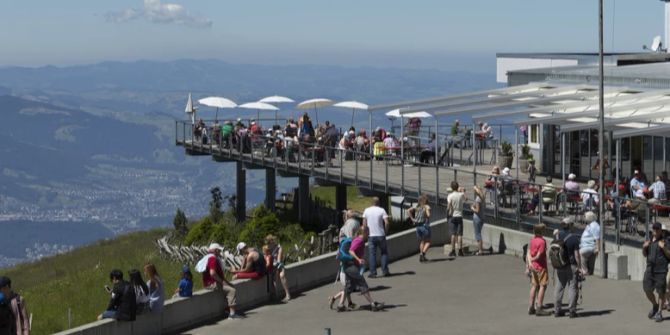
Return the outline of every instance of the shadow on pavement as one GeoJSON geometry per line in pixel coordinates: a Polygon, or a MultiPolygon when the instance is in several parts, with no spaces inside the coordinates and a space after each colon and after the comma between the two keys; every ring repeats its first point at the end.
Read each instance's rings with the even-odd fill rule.
{"type": "Polygon", "coordinates": [[[605,309],[607,310],[594,311],[578,312],[578,317],[585,317],[600,316],[610,314],[616,310],[610,309],[605,309]]]}
{"type": "Polygon", "coordinates": [[[393,287],[381,285],[377,285],[377,286],[369,288],[369,291],[379,291],[386,290],[391,288],[393,287]]]}
{"type": "Polygon", "coordinates": [[[433,259],[430,259],[426,262],[428,263],[441,262],[448,261],[452,261],[456,258],[437,258],[433,259]]]}
{"type": "Polygon", "coordinates": [[[407,271],[403,272],[393,272],[387,277],[394,277],[406,275],[414,275],[417,273],[414,271],[407,271]]]}

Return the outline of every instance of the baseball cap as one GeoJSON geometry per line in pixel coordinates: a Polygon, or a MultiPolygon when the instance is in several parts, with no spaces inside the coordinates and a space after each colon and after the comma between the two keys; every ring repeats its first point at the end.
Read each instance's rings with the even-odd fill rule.
{"type": "Polygon", "coordinates": [[[220,244],[216,243],[213,243],[209,245],[208,250],[209,251],[219,250],[223,250],[224,249],[220,244]]]}
{"type": "Polygon", "coordinates": [[[239,242],[236,247],[236,249],[238,253],[247,246],[245,242],[239,242]]]}
{"type": "Polygon", "coordinates": [[[182,269],[182,273],[186,273],[190,272],[190,269],[188,265],[183,265],[182,269]]]}

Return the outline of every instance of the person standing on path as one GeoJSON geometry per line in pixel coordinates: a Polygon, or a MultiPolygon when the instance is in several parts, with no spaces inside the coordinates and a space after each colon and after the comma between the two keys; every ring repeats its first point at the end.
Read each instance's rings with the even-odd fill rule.
{"type": "Polygon", "coordinates": [[[25,301],[22,296],[13,291],[11,287],[11,279],[8,277],[0,277],[0,292],[4,297],[5,302],[8,306],[14,319],[14,325],[16,331],[11,335],[30,335],[30,314],[28,314],[25,301]]]}
{"type": "Polygon", "coordinates": [[[366,208],[363,214],[363,227],[368,229],[369,233],[369,241],[368,245],[369,257],[369,278],[377,278],[376,260],[377,248],[379,247],[381,254],[381,263],[382,273],[384,277],[391,276],[388,267],[388,254],[386,238],[386,234],[389,230],[389,217],[384,208],[380,207],[380,201],[379,197],[373,197],[372,206],[366,208]]]}
{"type": "Polygon", "coordinates": [[[599,253],[600,241],[600,227],[597,221],[597,215],[591,211],[585,212],[585,221],[589,223],[582,233],[579,251],[580,250],[582,265],[582,272],[586,275],[593,275],[596,259],[599,253]]]}
{"type": "Polygon", "coordinates": [[[451,185],[452,191],[447,198],[447,213],[450,218],[449,220],[449,224],[451,231],[451,243],[452,249],[449,255],[451,257],[456,257],[456,250],[458,250],[458,256],[464,256],[462,243],[463,227],[463,205],[465,201],[465,195],[459,187],[458,182],[452,180],[451,185]]]}
{"type": "Polygon", "coordinates": [[[471,208],[473,212],[474,237],[478,247],[478,251],[474,255],[483,255],[483,241],[481,233],[483,228],[484,222],[485,193],[476,184],[473,188],[475,198],[473,204],[471,208]]]}
{"type": "Polygon", "coordinates": [[[428,199],[427,195],[424,194],[419,197],[416,207],[409,208],[409,216],[411,221],[416,228],[416,232],[419,243],[419,249],[420,253],[419,262],[427,262],[426,253],[430,247],[431,230],[430,226],[431,208],[427,203],[428,199]]]}
{"type": "Polygon", "coordinates": [[[337,308],[338,311],[345,311],[344,301],[345,296],[350,302],[350,295],[354,292],[358,291],[370,304],[370,310],[374,312],[378,311],[384,308],[384,303],[375,301],[372,297],[365,279],[359,270],[360,266],[364,264],[364,251],[365,239],[368,232],[367,228],[363,228],[358,231],[356,236],[351,242],[349,249],[350,261],[343,261],[342,267],[346,277],[346,283],[343,297],[341,298],[337,308]]]}
{"type": "Polygon", "coordinates": [[[577,306],[577,300],[579,296],[579,279],[582,275],[581,257],[579,251],[580,240],[579,235],[572,233],[572,221],[568,218],[564,218],[561,224],[562,228],[558,235],[558,239],[554,242],[562,243],[565,257],[564,262],[565,266],[556,268],[554,298],[555,296],[555,316],[560,317],[565,315],[561,308],[565,289],[568,288],[568,293],[569,317],[574,318],[578,316],[576,312],[577,306]]]}
{"type": "Polygon", "coordinates": [[[657,322],[663,322],[662,310],[661,306],[663,306],[665,300],[666,284],[666,276],[668,272],[668,266],[670,258],[670,247],[663,235],[662,225],[657,222],[652,225],[653,235],[652,240],[645,240],[642,251],[646,259],[646,268],[643,279],[643,289],[647,298],[652,304],[652,309],[648,314],[648,319],[653,319],[657,322]],[[655,290],[658,295],[658,300],[654,295],[655,290]]]}
{"type": "Polygon", "coordinates": [[[545,316],[551,314],[543,309],[543,301],[548,281],[546,249],[546,242],[542,236],[545,229],[545,224],[535,224],[533,228],[534,237],[530,240],[529,247],[526,258],[526,274],[531,278],[531,287],[529,297],[529,304],[528,315],[545,316]]]}

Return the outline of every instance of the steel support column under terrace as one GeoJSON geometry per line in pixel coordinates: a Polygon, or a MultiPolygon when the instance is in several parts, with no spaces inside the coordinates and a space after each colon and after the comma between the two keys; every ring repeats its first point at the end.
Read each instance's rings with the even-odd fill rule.
{"type": "Polygon", "coordinates": [[[301,175],[298,178],[298,218],[300,223],[304,225],[309,223],[310,216],[309,203],[310,196],[309,187],[309,176],[301,175]]]}
{"type": "Polygon", "coordinates": [[[244,167],[244,163],[241,161],[237,161],[236,164],[236,218],[238,222],[243,222],[246,218],[246,171],[244,167]]]}
{"type": "Polygon", "coordinates": [[[276,172],[274,168],[265,168],[265,179],[266,187],[265,206],[272,211],[276,210],[275,209],[276,193],[276,172]]]}

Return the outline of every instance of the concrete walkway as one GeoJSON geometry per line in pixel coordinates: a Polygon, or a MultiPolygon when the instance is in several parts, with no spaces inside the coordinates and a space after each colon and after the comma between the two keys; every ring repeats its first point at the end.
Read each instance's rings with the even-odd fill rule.
{"type": "MultiPolygon", "coordinates": [[[[386,311],[374,313],[367,310],[362,297],[355,295],[354,302],[365,305],[358,311],[338,313],[328,308],[326,298],[341,287],[330,284],[304,293],[286,305],[270,305],[247,311],[247,318],[243,320],[225,320],[188,331],[184,334],[308,334],[324,334],[324,328],[332,328],[332,335],[349,334],[503,334],[580,334],[586,332],[590,334],[627,334],[665,331],[670,323],[670,318],[659,325],[648,319],[646,315],[650,307],[643,294],[640,282],[604,280],[590,276],[584,284],[583,304],[579,306],[580,317],[576,319],[527,316],[528,281],[523,274],[523,264],[520,259],[505,255],[475,256],[447,260],[439,248],[432,248],[428,256],[433,262],[421,265],[416,256],[391,264],[390,269],[395,275],[389,278],[367,279],[374,298],[387,303],[386,311]]],[[[553,279],[549,286],[545,304],[553,303],[553,279]]]]}

